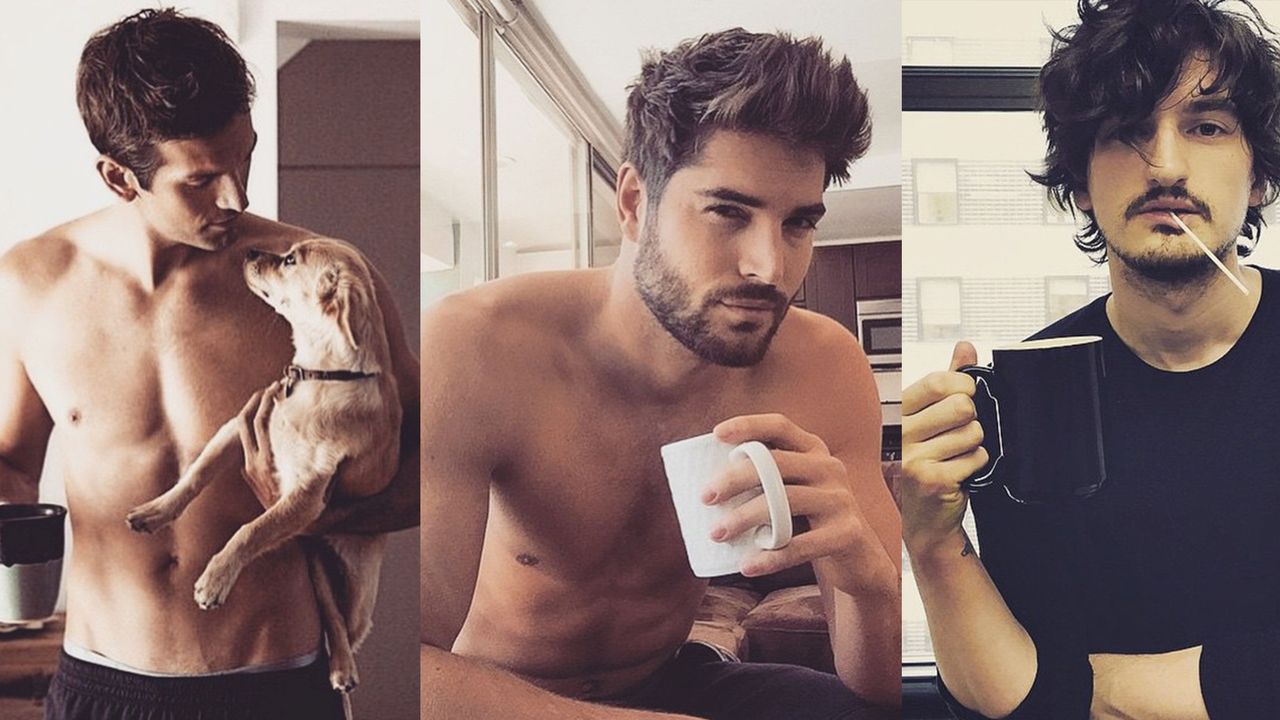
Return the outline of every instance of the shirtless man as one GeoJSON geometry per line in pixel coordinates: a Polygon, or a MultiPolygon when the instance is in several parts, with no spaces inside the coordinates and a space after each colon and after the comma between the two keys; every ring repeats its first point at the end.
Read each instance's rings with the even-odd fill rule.
{"type": "MultiPolygon", "coordinates": [[[[425,317],[423,343],[434,359],[426,369],[422,508],[423,718],[433,718],[534,718],[789,718],[876,717],[900,698],[899,519],[879,469],[880,413],[869,364],[854,337],[823,315],[787,308],[808,267],[824,188],[865,151],[869,138],[866,101],[845,61],[836,65],[817,41],[731,30],[685,43],[647,63],[628,100],[628,158],[618,174],[617,206],[626,242],[612,268],[531,275],[493,283],[448,298],[425,317]],[[713,430],[725,441],[761,440],[771,447],[785,479],[792,509],[812,526],[784,548],[744,560],[743,574],[757,576],[812,561],[822,589],[839,677],[798,668],[698,660],[696,650],[680,651],[708,584],[689,569],[659,454],[661,444],[713,430]]],[[[744,463],[714,481],[715,503],[757,483],[744,463]]],[[[744,506],[718,537],[728,539],[766,521],[767,511],[758,503],[744,506]]]]}
{"type": "MultiPolygon", "coordinates": [[[[133,534],[124,522],[127,511],[169,488],[221,424],[238,412],[258,412],[257,399],[292,357],[288,326],[246,288],[241,267],[249,248],[276,253],[311,233],[245,213],[248,172],[256,137],[249,114],[253,85],[244,63],[221,30],[205,21],[165,10],[140,12],[100,32],[87,43],[78,72],[77,100],[99,157],[96,170],[119,202],[16,245],[0,263],[0,501],[34,501],[52,428],[60,428],[64,479],[75,543],[69,562],[66,648],[46,702],[46,718],[122,717],[162,705],[187,718],[198,708],[229,711],[228,717],[342,717],[341,699],[329,689],[316,603],[303,552],[291,542],[249,564],[223,608],[204,612],[193,600],[193,584],[210,558],[240,526],[258,515],[272,491],[259,454],[248,459],[254,490],[231,465],[174,525],[152,535],[133,534]]],[[[320,524],[349,531],[383,531],[413,525],[417,443],[410,431],[403,442],[404,461],[390,491],[332,512],[320,524]]],[[[406,418],[417,417],[418,372],[385,285],[378,281],[406,418]]]]}

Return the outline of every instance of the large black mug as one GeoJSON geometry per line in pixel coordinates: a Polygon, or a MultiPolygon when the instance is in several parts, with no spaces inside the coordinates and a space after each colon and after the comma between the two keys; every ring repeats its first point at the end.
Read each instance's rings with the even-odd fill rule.
{"type": "Polygon", "coordinates": [[[0,504],[0,622],[23,622],[47,619],[54,614],[61,576],[64,547],[66,508],[51,504],[0,504]]]}
{"type": "Polygon", "coordinates": [[[1106,478],[1099,387],[1105,373],[1100,336],[1079,336],[1030,341],[993,349],[991,366],[968,366],[958,369],[976,380],[974,402],[984,433],[983,445],[990,458],[987,464],[962,484],[970,492],[993,486],[1002,486],[1011,498],[1021,503],[1061,504],[1089,497],[1098,491],[1106,478]]]}

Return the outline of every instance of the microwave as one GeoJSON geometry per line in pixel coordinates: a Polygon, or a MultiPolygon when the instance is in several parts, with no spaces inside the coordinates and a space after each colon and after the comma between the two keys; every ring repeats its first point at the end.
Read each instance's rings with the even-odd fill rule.
{"type": "Polygon", "coordinates": [[[901,299],[863,300],[856,302],[856,310],[859,340],[873,368],[878,369],[901,368],[902,338],[902,322],[901,299]]]}

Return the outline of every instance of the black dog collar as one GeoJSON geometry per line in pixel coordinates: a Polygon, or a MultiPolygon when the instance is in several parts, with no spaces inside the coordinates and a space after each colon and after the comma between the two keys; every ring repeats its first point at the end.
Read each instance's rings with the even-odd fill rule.
{"type": "Polygon", "coordinates": [[[300,381],[309,380],[336,381],[348,381],[366,379],[375,377],[377,373],[369,373],[347,370],[312,370],[303,368],[297,365],[289,364],[284,370],[284,394],[287,398],[291,393],[295,384],[300,381]]]}

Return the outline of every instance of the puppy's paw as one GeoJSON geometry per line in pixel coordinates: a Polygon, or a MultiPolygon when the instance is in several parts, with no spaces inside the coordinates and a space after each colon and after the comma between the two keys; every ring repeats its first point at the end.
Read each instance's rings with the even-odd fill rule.
{"type": "Polygon", "coordinates": [[[226,563],[219,561],[219,557],[215,556],[210,562],[195,584],[194,589],[194,600],[200,608],[206,610],[212,610],[223,605],[238,575],[238,571],[226,563]]]}
{"type": "Polygon", "coordinates": [[[173,505],[164,501],[163,496],[138,506],[129,511],[126,518],[127,525],[135,532],[152,533],[169,525],[177,518],[178,513],[173,505]]]}
{"type": "Polygon", "coordinates": [[[330,676],[330,680],[332,688],[341,693],[346,694],[351,692],[359,685],[359,679],[354,665],[350,665],[349,669],[331,669],[330,676]]]}

